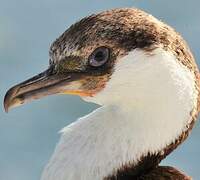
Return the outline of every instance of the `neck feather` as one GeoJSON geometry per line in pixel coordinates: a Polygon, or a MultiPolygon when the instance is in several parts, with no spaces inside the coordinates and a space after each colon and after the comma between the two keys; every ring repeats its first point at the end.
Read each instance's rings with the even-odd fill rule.
{"type": "MultiPolygon", "coordinates": [[[[76,179],[87,180],[101,180],[118,172],[125,167],[131,165],[133,169],[143,160],[156,157],[159,153],[162,159],[169,151],[165,153],[165,149],[175,142],[185,132],[192,121],[191,114],[196,105],[196,93],[194,79],[193,75],[184,67],[178,63],[172,55],[166,54],[163,50],[156,51],[153,59],[151,55],[151,64],[148,60],[140,51],[136,51],[132,54],[130,53],[118,68],[116,72],[125,71],[119,75],[114,73],[110,83],[107,88],[95,101],[101,100],[111,96],[115,100],[104,100],[103,106],[72,124],[66,127],[62,131],[62,137],[49,163],[43,172],[42,180],[72,180],[76,179]],[[130,85],[122,75],[129,70],[126,68],[135,68],[129,64],[122,64],[134,59],[138,69],[142,63],[143,72],[139,69],[128,76],[133,83],[130,85]],[[112,91],[112,86],[116,88],[116,79],[129,84],[128,87],[118,85],[117,91],[112,91]],[[149,82],[151,83],[151,88],[147,83],[149,82]]],[[[158,164],[160,159],[157,159],[158,164]]]]}

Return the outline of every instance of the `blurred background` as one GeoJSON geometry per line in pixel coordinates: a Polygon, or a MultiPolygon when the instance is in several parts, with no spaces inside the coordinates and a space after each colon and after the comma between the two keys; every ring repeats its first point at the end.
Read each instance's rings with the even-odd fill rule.
{"type": "MultiPolygon", "coordinates": [[[[143,9],[172,26],[183,35],[189,44],[196,58],[198,63],[200,63],[200,42],[199,38],[200,28],[200,9],[200,0],[165,0],[159,1],[153,0],[149,1],[145,0],[72,0],[74,1],[65,0],[0,0],[0,102],[0,180],[38,180],[45,164],[49,159],[60,136],[58,131],[65,126],[74,121],[79,117],[84,115],[90,112],[98,106],[84,102],[80,98],[73,96],[53,96],[39,100],[13,110],[6,114],[3,109],[3,98],[6,90],[15,84],[24,80],[36,74],[45,69],[48,65],[48,49],[52,41],[56,38],[73,23],[83,17],[103,10],[118,7],[135,7],[143,9]]],[[[200,179],[199,163],[200,159],[200,124],[198,121],[191,135],[184,144],[162,162],[162,164],[174,166],[180,168],[196,180],[200,179]]]]}

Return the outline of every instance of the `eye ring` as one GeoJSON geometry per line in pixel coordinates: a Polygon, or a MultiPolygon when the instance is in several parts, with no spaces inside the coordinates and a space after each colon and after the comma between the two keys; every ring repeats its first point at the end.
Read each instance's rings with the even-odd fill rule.
{"type": "Polygon", "coordinates": [[[105,47],[97,47],[99,48],[95,49],[89,57],[89,65],[93,67],[99,67],[103,65],[109,60],[110,56],[110,52],[109,48],[105,47]]]}

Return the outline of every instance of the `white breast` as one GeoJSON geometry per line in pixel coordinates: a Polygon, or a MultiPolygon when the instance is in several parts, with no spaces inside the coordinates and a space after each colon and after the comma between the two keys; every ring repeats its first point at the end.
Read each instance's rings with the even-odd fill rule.
{"type": "Polygon", "coordinates": [[[150,54],[138,49],[132,51],[126,56],[119,60],[115,67],[115,71],[104,89],[94,97],[85,99],[99,104],[103,106],[90,114],[80,119],[76,122],[66,127],[62,131],[62,137],[49,163],[45,169],[42,176],[42,180],[101,180],[106,176],[111,174],[125,163],[132,162],[136,164],[141,157],[149,152],[154,153],[160,151],[178,137],[190,121],[190,113],[197,104],[197,93],[194,80],[194,75],[184,66],[170,53],[165,51],[161,48],[157,48],[150,54]]]}

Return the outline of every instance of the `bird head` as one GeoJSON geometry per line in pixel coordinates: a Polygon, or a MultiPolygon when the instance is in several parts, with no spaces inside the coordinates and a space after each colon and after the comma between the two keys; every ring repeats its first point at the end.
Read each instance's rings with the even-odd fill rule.
{"type": "MultiPolygon", "coordinates": [[[[69,94],[78,95],[82,97],[86,100],[95,102],[99,104],[109,103],[128,91],[136,96],[136,92],[140,93],[142,89],[145,89],[144,94],[148,91],[147,81],[151,79],[152,71],[156,70],[153,64],[149,66],[148,60],[145,67],[143,61],[133,61],[136,56],[144,60],[140,53],[134,56],[131,61],[127,57],[131,51],[134,55],[134,50],[142,50],[142,54],[146,53],[146,56],[152,56],[151,52],[157,47],[161,45],[167,49],[172,43],[168,41],[172,38],[174,32],[151,16],[137,9],[128,9],[124,8],[111,10],[87,17],[74,24],[68,29],[51,45],[49,53],[50,58],[49,62],[49,66],[47,70],[11,88],[5,96],[4,105],[6,111],[12,107],[21,105],[32,100],[37,99],[54,94],[69,94]],[[133,89],[130,88],[130,84],[133,84],[134,88],[139,87],[133,94],[133,89]],[[146,77],[142,77],[147,69],[149,73],[146,73],[146,77]],[[168,34],[166,30],[170,30],[168,34]],[[108,91],[105,87],[109,87],[108,91]]],[[[153,75],[158,76],[161,71],[158,66],[158,72],[153,75]]]]}
{"type": "Polygon", "coordinates": [[[71,94],[78,95],[82,97],[93,97],[104,89],[114,71],[114,67],[119,59],[126,55],[129,51],[137,46],[138,47],[142,48],[151,44],[153,40],[153,36],[139,27],[134,20],[129,19],[134,18],[131,10],[126,11],[125,9],[123,10],[119,10],[107,11],[96,15],[92,15],[81,20],[73,25],[67,30],[51,45],[49,53],[50,57],[49,66],[47,70],[13,87],[6,93],[4,104],[6,112],[7,110],[12,107],[21,105],[34,99],[38,99],[45,96],[55,94],[71,94]]]}

